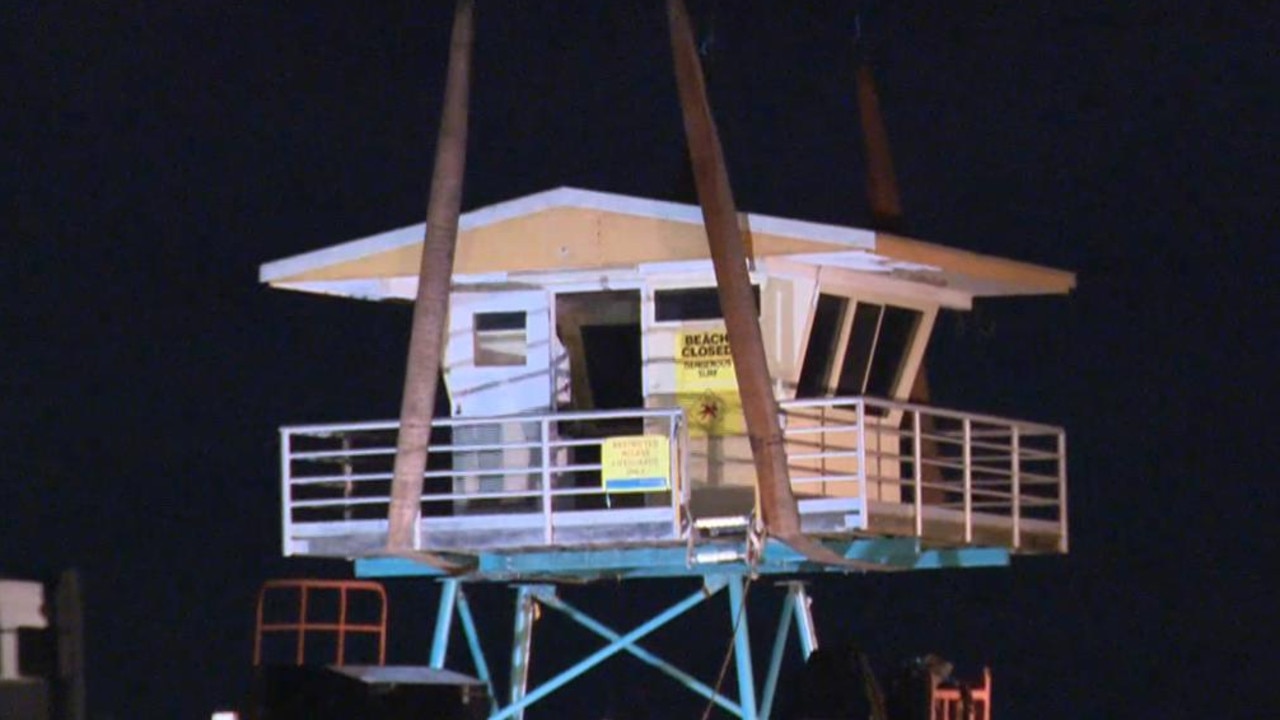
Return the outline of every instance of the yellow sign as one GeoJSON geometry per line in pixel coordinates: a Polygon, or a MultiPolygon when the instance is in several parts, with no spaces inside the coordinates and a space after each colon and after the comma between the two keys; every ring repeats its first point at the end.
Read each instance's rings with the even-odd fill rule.
{"type": "Polygon", "coordinates": [[[727,331],[722,328],[697,331],[683,331],[677,334],[676,357],[676,391],[678,404],[685,410],[693,435],[714,436],[740,434],[745,432],[745,423],[727,331]]]}
{"type": "Polygon", "coordinates": [[[604,440],[601,447],[602,487],[607,492],[642,492],[666,490],[670,487],[670,450],[668,438],[660,435],[611,436],[604,440]]]}

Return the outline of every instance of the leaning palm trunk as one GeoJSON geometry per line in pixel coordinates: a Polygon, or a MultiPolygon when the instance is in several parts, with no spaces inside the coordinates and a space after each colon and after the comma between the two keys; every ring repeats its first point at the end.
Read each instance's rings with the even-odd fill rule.
{"type": "Polygon", "coordinates": [[[746,250],[738,225],[737,213],[714,120],[707,100],[704,81],[684,0],[668,0],[667,6],[675,68],[683,118],[695,183],[706,229],[747,428],[756,473],[759,509],[767,532],[813,560],[863,568],[862,564],[847,560],[801,533],[798,505],[791,488],[778,407],[771,382],[747,266],[746,250]]]}
{"type": "Polygon", "coordinates": [[[765,525],[773,534],[788,535],[800,532],[797,503],[791,491],[777,407],[770,378],[748,270],[745,246],[740,234],[736,210],[713,117],[708,106],[700,62],[696,54],[689,19],[682,0],[669,0],[668,9],[678,86],[695,183],[706,229],[732,356],[758,480],[759,501],[765,525]]]}
{"type": "MultiPolygon", "coordinates": [[[[904,216],[890,148],[874,78],[868,65],[861,62],[856,70],[857,95],[867,162],[867,191],[875,230],[886,232],[903,232],[904,216]]],[[[941,486],[943,480],[940,466],[935,463],[939,453],[937,440],[930,439],[935,436],[935,417],[929,413],[921,416],[921,437],[912,439],[920,445],[922,456],[926,461],[921,469],[923,487],[921,501],[927,503],[940,503],[946,498],[941,486]]],[[[912,403],[927,404],[931,401],[926,364],[922,359],[908,398],[912,403]]]]}
{"type": "Polygon", "coordinates": [[[885,126],[881,112],[878,95],[870,68],[865,64],[858,64],[856,81],[857,95],[867,161],[867,186],[869,203],[876,231],[899,232],[903,218],[902,207],[885,126]]]}
{"type": "Polygon", "coordinates": [[[473,25],[471,0],[458,0],[453,24],[444,102],[431,183],[418,287],[413,315],[392,484],[387,547],[393,553],[412,550],[421,509],[421,497],[438,382],[448,321],[448,304],[462,196],[467,138],[467,117],[473,25]]]}

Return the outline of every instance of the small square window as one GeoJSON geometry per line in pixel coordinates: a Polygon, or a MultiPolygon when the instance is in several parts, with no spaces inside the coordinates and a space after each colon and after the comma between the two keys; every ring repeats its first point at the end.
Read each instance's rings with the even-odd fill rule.
{"type": "Polygon", "coordinates": [[[526,364],[527,354],[527,321],[526,312],[498,312],[478,313],[474,315],[474,359],[476,367],[522,366],[526,364]]]}

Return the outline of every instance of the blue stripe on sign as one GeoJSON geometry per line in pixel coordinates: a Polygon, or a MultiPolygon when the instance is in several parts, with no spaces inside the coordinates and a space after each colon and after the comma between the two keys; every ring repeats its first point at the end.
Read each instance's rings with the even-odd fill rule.
{"type": "Polygon", "coordinates": [[[655,477],[618,479],[610,479],[606,480],[606,490],[615,491],[665,489],[667,486],[666,478],[659,476],[655,477]]]}

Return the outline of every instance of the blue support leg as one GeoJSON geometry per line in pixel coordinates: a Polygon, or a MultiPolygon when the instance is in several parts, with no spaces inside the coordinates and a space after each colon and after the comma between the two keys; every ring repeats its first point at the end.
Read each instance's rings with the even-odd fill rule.
{"type": "Polygon", "coordinates": [[[533,625],[535,620],[536,602],[533,586],[520,585],[517,592],[514,633],[509,684],[509,695],[511,706],[517,709],[511,716],[516,720],[522,720],[524,706],[522,702],[526,695],[532,646],[533,625]]]}
{"type": "Polygon", "coordinates": [[[452,624],[459,588],[459,581],[455,579],[447,579],[442,582],[441,589],[441,595],[438,603],[437,614],[429,662],[429,666],[434,669],[441,669],[445,667],[452,624]]]}
{"type": "Polygon", "coordinates": [[[793,608],[803,657],[805,661],[818,649],[818,642],[817,633],[812,614],[812,601],[807,592],[807,586],[801,582],[792,582],[789,588],[789,595],[795,598],[793,608]]]}
{"type": "Polygon", "coordinates": [[[770,717],[779,677],[784,653],[792,620],[791,616],[795,600],[795,594],[788,591],[781,610],[772,649],[769,668],[766,677],[760,708],[760,720],[766,720],[770,717]]]}
{"type": "Polygon", "coordinates": [[[478,634],[465,592],[459,589],[456,598],[458,616],[462,623],[463,630],[468,644],[476,671],[477,678],[485,683],[492,703],[496,705],[498,701],[489,668],[480,643],[478,634]]]}
{"type": "Polygon", "coordinates": [[[748,621],[744,604],[745,600],[744,579],[739,576],[731,579],[728,585],[730,611],[734,637],[734,652],[736,665],[742,720],[758,720],[755,692],[755,686],[748,627],[748,621]]]}

